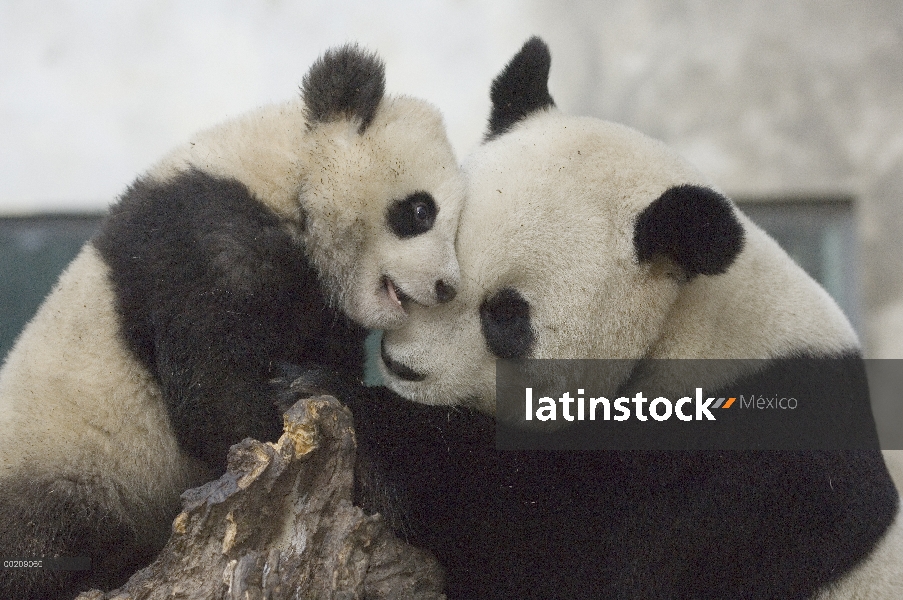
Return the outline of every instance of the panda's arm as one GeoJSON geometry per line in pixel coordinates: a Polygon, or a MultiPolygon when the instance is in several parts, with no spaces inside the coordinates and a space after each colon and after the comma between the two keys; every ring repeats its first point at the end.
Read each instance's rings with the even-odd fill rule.
{"type": "Polygon", "coordinates": [[[424,405],[404,400],[385,388],[370,388],[344,402],[353,412],[358,448],[358,462],[355,481],[355,502],[370,512],[380,512],[396,535],[435,554],[445,569],[447,598],[614,598],[615,591],[600,584],[616,580],[616,574],[627,569],[618,557],[624,549],[619,537],[624,528],[608,516],[605,508],[623,503],[618,482],[625,470],[622,453],[545,452],[536,450],[504,451],[496,448],[496,420],[478,411],[464,407],[424,405]]]}
{"type": "Polygon", "coordinates": [[[215,466],[224,465],[228,447],[246,437],[270,441],[281,433],[281,417],[275,403],[280,385],[271,383],[279,363],[324,363],[350,373],[362,363],[362,331],[325,305],[315,274],[300,246],[275,215],[257,202],[239,182],[215,178],[199,171],[189,171],[165,183],[139,179],[113,209],[94,242],[106,262],[117,297],[123,341],[158,380],[175,435],[184,451],[215,466]]]}

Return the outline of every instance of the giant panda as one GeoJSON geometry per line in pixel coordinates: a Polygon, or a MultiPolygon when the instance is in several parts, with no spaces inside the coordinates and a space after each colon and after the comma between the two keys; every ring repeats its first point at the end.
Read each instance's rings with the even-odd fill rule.
{"type": "MultiPolygon", "coordinates": [[[[380,509],[409,541],[433,550],[447,569],[448,598],[632,598],[641,599],[808,598],[903,598],[903,529],[899,517],[899,497],[876,444],[852,450],[638,451],[563,452],[496,449],[496,360],[531,358],[617,358],[640,365],[651,359],[770,359],[776,369],[786,360],[809,357],[838,368],[826,381],[841,387],[862,374],[861,352],[855,331],[831,298],[764,233],[674,151],[634,130],[598,119],[563,115],[556,108],[546,86],[551,57],[543,41],[529,40],[491,85],[492,109],[486,141],[465,162],[468,192],[456,243],[462,279],[455,300],[433,308],[410,305],[409,320],[382,337],[381,370],[388,388],[417,403],[406,404],[388,391],[366,403],[350,403],[367,463],[359,488],[383,490],[380,509]]],[[[627,387],[637,372],[650,384],[671,385],[667,378],[627,368],[615,383],[627,387]]],[[[867,429],[874,431],[866,396],[849,399],[869,418],[867,429]]],[[[732,381],[759,374],[735,371],[732,381]]]]}
{"type": "Polygon", "coordinates": [[[0,557],[7,559],[64,557],[72,569],[90,558],[87,570],[0,569],[0,596],[7,598],[68,598],[80,589],[114,587],[154,556],[167,540],[181,491],[222,473],[229,446],[247,437],[273,441],[281,432],[281,411],[294,393],[284,375],[296,369],[353,382],[363,378],[365,328],[390,329],[404,323],[409,305],[435,305],[453,298],[460,279],[453,241],[463,196],[463,182],[439,112],[422,100],[384,94],[384,67],[379,57],[352,44],[326,51],[305,74],[299,100],[268,106],[199,133],[135,181],[112,206],[97,235],[84,246],[16,342],[0,372],[0,557]]]}

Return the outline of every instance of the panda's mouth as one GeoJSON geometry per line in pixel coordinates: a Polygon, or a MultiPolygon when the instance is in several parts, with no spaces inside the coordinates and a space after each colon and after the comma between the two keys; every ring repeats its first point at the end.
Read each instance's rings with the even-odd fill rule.
{"type": "Polygon", "coordinates": [[[404,381],[417,382],[425,380],[426,376],[397,361],[393,360],[388,354],[385,347],[384,337],[381,341],[381,359],[388,370],[395,376],[404,381]]]}
{"type": "Polygon", "coordinates": [[[383,286],[388,297],[392,303],[400,309],[404,310],[403,304],[411,300],[411,297],[404,293],[404,291],[395,284],[389,276],[383,276],[383,286]]]}

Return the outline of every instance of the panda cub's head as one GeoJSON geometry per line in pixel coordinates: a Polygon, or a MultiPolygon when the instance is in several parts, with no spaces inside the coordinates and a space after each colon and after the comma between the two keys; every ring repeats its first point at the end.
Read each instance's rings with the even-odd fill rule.
{"type": "Polygon", "coordinates": [[[307,129],[300,158],[302,239],[331,299],[352,318],[370,328],[394,328],[404,321],[409,306],[430,306],[450,300],[456,294],[460,276],[453,243],[464,194],[462,177],[438,111],[427,103],[413,98],[384,96],[384,66],[376,56],[351,45],[326,52],[311,68],[303,81],[302,92],[307,129]]]}
{"type": "Polygon", "coordinates": [[[490,412],[494,411],[496,358],[615,358],[633,360],[644,358],[763,358],[801,350],[828,352],[856,346],[856,336],[834,302],[785,255],[779,246],[738,211],[731,201],[713,189],[699,172],[663,144],[625,126],[591,118],[562,115],[546,89],[551,56],[543,41],[531,39],[494,81],[491,92],[493,105],[486,142],[464,163],[469,196],[461,216],[457,244],[462,281],[454,302],[429,309],[414,308],[404,328],[384,334],[380,366],[387,385],[403,396],[428,404],[467,404],[490,412]]]}

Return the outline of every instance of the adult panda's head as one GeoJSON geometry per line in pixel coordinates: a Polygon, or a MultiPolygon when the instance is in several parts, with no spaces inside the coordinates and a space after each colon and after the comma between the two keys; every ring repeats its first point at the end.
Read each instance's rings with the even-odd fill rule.
{"type": "Polygon", "coordinates": [[[301,192],[302,234],[309,255],[319,271],[325,287],[336,303],[353,319],[372,328],[392,328],[404,321],[407,306],[430,306],[452,299],[459,284],[459,271],[454,250],[454,239],[464,194],[462,177],[439,112],[432,105],[418,99],[384,95],[384,64],[374,55],[351,45],[327,51],[311,68],[303,80],[302,91],[307,130],[301,155],[303,182],[301,192]]]}
{"type": "Polygon", "coordinates": [[[489,412],[494,410],[496,358],[768,357],[799,350],[829,351],[856,346],[856,337],[834,303],[770,239],[709,184],[699,172],[663,144],[629,128],[597,119],[562,115],[555,107],[546,85],[551,58],[544,43],[536,38],[529,40],[492,84],[493,104],[486,141],[465,163],[469,197],[461,218],[456,246],[463,280],[454,302],[430,309],[415,308],[404,328],[384,335],[381,366],[387,385],[406,397],[429,404],[471,404],[489,412]]]}

